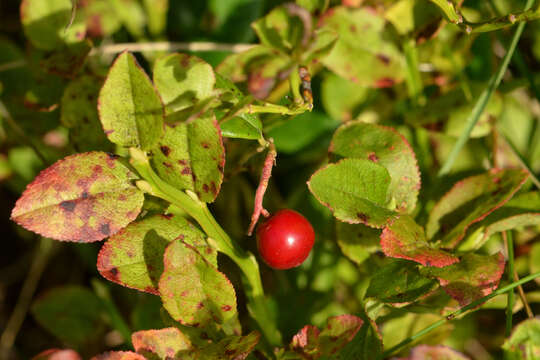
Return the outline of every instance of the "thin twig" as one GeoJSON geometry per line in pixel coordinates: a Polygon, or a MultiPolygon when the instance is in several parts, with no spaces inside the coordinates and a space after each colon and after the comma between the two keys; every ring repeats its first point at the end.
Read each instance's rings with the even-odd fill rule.
{"type": "MultiPolygon", "coordinates": [[[[526,311],[528,318],[534,318],[534,314],[526,297],[526,295],[521,285],[517,286],[518,293],[526,311]]],[[[514,281],[519,281],[519,277],[516,269],[514,267],[514,271],[513,276],[514,281]]]]}
{"type": "Polygon", "coordinates": [[[121,43],[104,45],[100,47],[92,49],[89,55],[92,56],[102,54],[113,54],[120,53],[124,51],[137,52],[148,52],[165,51],[169,52],[180,51],[223,51],[236,53],[245,51],[253,47],[253,44],[232,44],[209,42],[141,42],[139,43],[121,43]]]}
{"type": "MultiPolygon", "coordinates": [[[[514,247],[512,233],[509,231],[504,231],[502,234],[504,245],[507,251],[508,273],[508,278],[511,283],[513,279],[514,267],[514,247]]],[[[506,337],[510,336],[512,329],[513,312],[514,302],[514,291],[509,291],[507,295],[506,321],[505,332],[506,337]]]]}
{"type": "Polygon", "coordinates": [[[0,338],[0,358],[5,358],[8,352],[13,346],[15,340],[25,318],[32,299],[40,279],[54,249],[54,245],[53,240],[42,237],[36,250],[32,264],[25,280],[15,307],[0,338]]]}

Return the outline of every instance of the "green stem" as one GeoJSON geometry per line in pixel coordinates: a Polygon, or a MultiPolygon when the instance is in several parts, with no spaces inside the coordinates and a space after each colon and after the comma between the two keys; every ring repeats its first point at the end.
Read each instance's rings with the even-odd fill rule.
{"type": "MultiPolygon", "coordinates": [[[[508,279],[511,283],[513,281],[514,267],[514,248],[512,235],[511,231],[504,232],[507,247],[508,265],[507,272],[508,270],[508,279]]],[[[512,322],[514,302],[514,291],[509,291],[508,293],[506,313],[506,323],[505,334],[507,338],[512,330],[512,322]]]]}
{"type": "Polygon", "coordinates": [[[244,275],[243,281],[247,298],[249,302],[248,309],[253,316],[270,345],[278,347],[281,343],[281,338],[264,300],[264,291],[261,280],[258,264],[253,254],[242,249],[234,243],[228,235],[216,221],[205,204],[199,200],[195,196],[191,196],[165,182],[154,172],[149,163],[145,153],[139,149],[130,148],[131,163],[139,173],[147,182],[137,184],[144,190],[171,203],[187,213],[197,221],[209,237],[209,241],[220,251],[232,259],[239,267],[244,275]]]}
{"type": "Polygon", "coordinates": [[[422,95],[423,88],[422,83],[419,67],[418,54],[416,44],[414,39],[410,39],[404,42],[404,50],[406,59],[407,67],[406,81],[409,95],[412,100],[414,106],[420,105],[424,105],[425,99],[422,95]]]}
{"type": "Polygon", "coordinates": [[[299,107],[289,108],[284,106],[271,103],[265,103],[262,105],[257,105],[249,104],[243,108],[240,112],[243,113],[253,114],[256,113],[269,113],[285,115],[297,115],[303,113],[308,110],[307,106],[304,104],[297,106],[299,107]]]}
{"type": "Polygon", "coordinates": [[[448,314],[443,318],[434,323],[415,334],[405,339],[396,345],[385,351],[384,352],[381,357],[383,359],[388,357],[406,345],[425,335],[433,330],[463,314],[478,307],[487,301],[499,295],[504,294],[525,283],[531,281],[540,276],[540,271],[527,276],[504,287],[500,288],[488,295],[470,303],[470,304],[448,314]]]}
{"type": "MultiPolygon", "coordinates": [[[[466,121],[465,129],[461,134],[451,151],[449,156],[439,171],[438,176],[442,176],[448,173],[451,169],[460,152],[468,140],[473,129],[482,114],[492,95],[499,85],[505,73],[526,24],[525,21],[519,24],[513,37],[509,48],[503,59],[501,64],[496,74],[490,78],[487,88],[483,91],[466,121]]],[[[530,8],[534,2],[534,0],[527,0],[526,9],[530,8]]]]}

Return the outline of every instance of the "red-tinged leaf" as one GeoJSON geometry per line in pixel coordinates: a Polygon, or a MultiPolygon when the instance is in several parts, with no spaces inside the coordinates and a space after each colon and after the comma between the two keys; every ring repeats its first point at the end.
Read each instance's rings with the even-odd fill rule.
{"type": "Polygon", "coordinates": [[[190,350],[192,346],[191,342],[188,337],[181,332],[178,328],[172,327],[156,330],[145,330],[136,332],[132,334],[132,341],[134,349],[140,354],[150,358],[153,356],[157,356],[161,359],[173,359],[177,357],[177,353],[180,351],[190,350]]]}
{"type": "Polygon", "coordinates": [[[217,252],[207,244],[204,234],[185,219],[177,215],[167,214],[169,215],[155,215],[130,224],[112,237],[104,244],[98,256],[97,267],[100,273],[109,280],[125,286],[158,295],[159,293],[157,288],[159,279],[163,271],[163,257],[165,249],[170,242],[180,239],[197,248],[202,255],[215,266],[217,266],[217,252]]]}
{"type": "Polygon", "coordinates": [[[136,218],[142,207],[144,196],[142,192],[131,183],[138,177],[115,156],[101,152],[88,152],[67,157],[42,171],[25,190],[12,211],[11,218],[20,225],[43,236],[64,241],[87,242],[97,241],[116,233],[136,218]]]}
{"type": "Polygon", "coordinates": [[[505,342],[502,347],[504,350],[505,359],[518,360],[536,360],[540,358],[540,319],[537,317],[525,320],[515,326],[510,337],[505,342]]]}
{"type": "Polygon", "coordinates": [[[69,349],[50,349],[42,352],[32,358],[32,360],[82,360],[82,358],[76,351],[69,349]]]}
{"type": "Polygon", "coordinates": [[[233,286],[224,274],[218,271],[216,267],[203,257],[193,246],[181,241],[176,241],[167,246],[164,257],[164,270],[158,285],[164,307],[174,319],[185,325],[198,326],[202,327],[212,322],[220,324],[236,315],[236,296],[233,286]]]}
{"type": "Polygon", "coordinates": [[[406,360],[469,360],[469,358],[462,354],[448,347],[440,345],[436,346],[422,345],[414,347],[411,351],[410,357],[406,360]]]}
{"type": "Polygon", "coordinates": [[[376,322],[365,314],[362,314],[363,323],[360,329],[354,337],[339,353],[340,359],[347,360],[369,360],[382,358],[383,346],[383,340],[382,335],[377,326],[376,322]]]}
{"type": "Polygon", "coordinates": [[[357,316],[351,315],[341,315],[329,318],[325,327],[321,330],[312,325],[307,325],[303,328],[293,337],[290,348],[297,353],[306,358],[313,359],[317,359],[323,356],[337,356],[337,353],[349,343],[355,336],[362,326],[363,320],[357,316]]]}
{"type": "Polygon", "coordinates": [[[427,241],[423,228],[417,224],[409,215],[402,215],[396,219],[389,225],[384,228],[380,238],[381,242],[381,247],[386,256],[405,259],[417,262],[425,266],[444,267],[450,265],[459,261],[458,258],[449,253],[431,246],[427,241]]]}
{"type": "Polygon", "coordinates": [[[488,295],[494,291],[497,287],[504,270],[505,264],[504,256],[500,253],[489,256],[469,253],[463,256],[459,263],[442,268],[427,268],[421,269],[421,273],[427,276],[436,277],[443,288],[450,296],[458,301],[462,307],[474,301],[488,295]]]}
{"type": "Polygon", "coordinates": [[[113,351],[111,352],[107,352],[96,356],[90,359],[93,360],[148,360],[143,356],[134,352],[128,351],[113,351]]]}
{"type": "Polygon", "coordinates": [[[455,184],[449,192],[440,199],[431,212],[426,228],[426,232],[431,241],[440,241],[442,248],[454,248],[463,238],[471,225],[482,220],[492,212],[505,204],[523,184],[528,179],[528,174],[525,170],[501,169],[493,169],[487,173],[467,178],[455,184]]]}
{"type": "Polygon", "coordinates": [[[153,149],[152,163],[162,179],[182,190],[187,189],[194,191],[202,201],[209,202],[214,201],[220,190],[223,179],[223,174],[225,163],[225,152],[220,129],[214,116],[208,113],[190,122],[173,124],[166,126],[164,135],[159,142],[157,148],[153,149]]]}
{"type": "Polygon", "coordinates": [[[391,179],[388,189],[386,203],[394,202],[397,211],[410,213],[414,210],[421,183],[419,170],[414,152],[406,139],[393,128],[355,121],[343,125],[335,132],[329,150],[335,157],[355,158],[366,159],[384,166],[388,171],[391,179]]]}

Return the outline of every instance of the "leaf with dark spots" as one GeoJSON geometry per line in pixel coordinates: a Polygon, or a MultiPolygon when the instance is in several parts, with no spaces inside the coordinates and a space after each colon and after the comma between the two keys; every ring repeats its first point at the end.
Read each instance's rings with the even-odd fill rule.
{"type": "Polygon", "coordinates": [[[182,190],[187,189],[191,190],[198,194],[203,201],[212,203],[218,194],[223,178],[223,170],[225,162],[225,154],[220,129],[213,115],[205,114],[188,123],[179,123],[174,127],[166,127],[164,135],[158,144],[159,150],[155,151],[151,161],[160,176],[169,183],[182,190]],[[164,147],[171,151],[163,151],[164,147]]]}
{"type": "Polygon", "coordinates": [[[110,351],[112,352],[107,352],[96,356],[90,359],[91,360],[147,360],[145,357],[139,354],[129,351],[110,351]]]}
{"type": "Polygon", "coordinates": [[[440,199],[431,212],[426,227],[426,232],[431,241],[440,241],[442,248],[453,248],[460,243],[471,225],[481,221],[491,213],[505,204],[521,187],[528,177],[528,173],[524,170],[506,169],[495,169],[483,174],[467,178],[457,183],[440,199]]]}
{"type": "Polygon", "coordinates": [[[185,325],[192,325],[197,324],[203,327],[211,323],[223,323],[236,315],[236,296],[233,286],[224,274],[218,271],[216,266],[210,262],[202,255],[203,251],[199,251],[194,247],[182,241],[174,241],[168,245],[163,258],[164,270],[159,281],[158,287],[164,307],[174,319],[185,325]],[[230,306],[235,311],[223,311],[225,306],[230,306]],[[203,308],[197,305],[202,302],[203,308]]]}
{"type": "Polygon", "coordinates": [[[459,259],[453,255],[442,250],[433,247],[427,241],[423,228],[417,224],[409,215],[401,215],[383,229],[380,239],[381,243],[381,247],[386,256],[414,261],[425,266],[446,267],[459,261],[459,259]]]}
{"type": "Polygon", "coordinates": [[[40,173],[28,186],[17,202],[11,216],[14,221],[29,230],[54,239],[65,241],[90,242],[100,240],[119,231],[136,218],[140,211],[144,200],[143,193],[131,183],[137,177],[117,159],[111,160],[105,152],[90,152],[70,156],[57,162],[40,173]],[[125,216],[128,212],[132,216],[125,216]]]}
{"type": "Polygon", "coordinates": [[[167,328],[156,330],[145,330],[136,332],[132,334],[132,341],[134,349],[140,354],[146,357],[151,358],[156,356],[160,359],[172,358],[171,359],[177,358],[176,354],[181,351],[190,350],[193,348],[189,337],[184,334],[176,327],[167,328]]]}
{"type": "Polygon", "coordinates": [[[324,356],[336,356],[336,353],[346,346],[356,335],[364,323],[362,319],[353,315],[341,315],[328,318],[326,326],[321,330],[312,325],[307,325],[298,332],[293,338],[290,345],[290,349],[302,356],[302,358],[317,359],[324,356]]]}
{"type": "Polygon", "coordinates": [[[386,202],[395,202],[397,211],[411,213],[415,208],[421,183],[420,174],[415,155],[411,147],[404,137],[392,128],[379,125],[354,121],[341,126],[334,134],[329,150],[334,159],[347,158],[353,158],[366,159],[383,166],[387,169],[391,179],[388,189],[386,202]]]}
{"type": "Polygon", "coordinates": [[[505,264],[504,256],[500,253],[489,256],[470,253],[463,256],[460,262],[440,269],[434,268],[427,268],[421,269],[421,273],[428,276],[437,278],[442,287],[449,295],[460,303],[460,306],[464,306],[493,292],[497,287],[504,270],[505,264]]]}
{"type": "Polygon", "coordinates": [[[185,219],[179,216],[155,215],[136,222],[132,223],[109,239],[103,246],[98,256],[97,267],[102,276],[113,282],[142,291],[158,294],[157,285],[163,270],[163,255],[168,244],[173,241],[181,239],[203,252],[206,259],[213,264],[217,265],[217,254],[215,250],[208,246],[203,233],[185,219]]]}

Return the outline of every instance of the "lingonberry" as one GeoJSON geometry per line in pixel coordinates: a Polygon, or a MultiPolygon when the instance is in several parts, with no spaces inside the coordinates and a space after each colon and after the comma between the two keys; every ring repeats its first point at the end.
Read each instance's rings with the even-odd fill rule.
{"type": "Polygon", "coordinates": [[[313,228],[307,219],[297,212],[289,209],[285,209],[277,212],[257,228],[257,242],[259,254],[266,263],[271,267],[277,269],[289,269],[300,265],[308,256],[313,246],[315,235],[313,228]]]}

